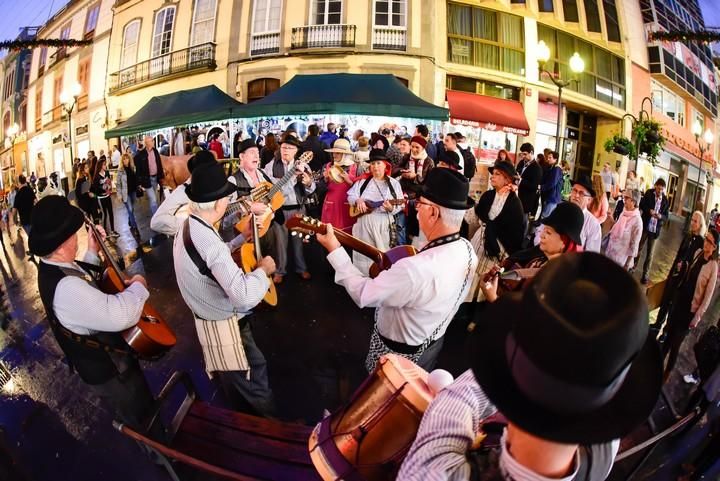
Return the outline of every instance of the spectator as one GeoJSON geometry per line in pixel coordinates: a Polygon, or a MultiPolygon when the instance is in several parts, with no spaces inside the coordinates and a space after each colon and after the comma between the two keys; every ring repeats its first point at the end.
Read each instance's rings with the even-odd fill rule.
{"type": "MultiPolygon", "coordinates": [[[[601,176],[597,175],[593,175],[593,187],[595,191],[595,195],[589,207],[589,211],[597,218],[598,222],[602,225],[607,218],[609,207],[609,202],[606,195],[604,193],[604,187],[601,176]]],[[[633,190],[625,188],[626,192],[630,192],[633,190]]]]}
{"type": "MultiPolygon", "coordinates": [[[[327,129],[319,138],[320,141],[325,144],[325,148],[329,149],[333,146],[335,141],[338,139],[338,135],[336,133],[336,125],[333,123],[327,123],[327,129]]],[[[323,163],[321,166],[325,164],[323,163]]]]}
{"type": "Polygon", "coordinates": [[[322,140],[319,136],[319,127],[315,124],[308,125],[308,134],[302,145],[302,151],[313,151],[313,158],[309,164],[312,171],[317,172],[321,170],[324,165],[331,161],[331,158],[325,150],[330,148],[330,146],[324,145],[322,140]]]}
{"type": "Polygon", "coordinates": [[[611,169],[610,163],[606,162],[600,175],[602,179],[603,185],[603,190],[605,193],[608,200],[609,200],[614,187],[614,180],[613,173],[611,169]]]}
{"type": "Polygon", "coordinates": [[[208,150],[215,153],[216,159],[220,160],[224,158],[224,151],[223,146],[218,139],[218,134],[213,134],[212,138],[208,146],[208,150]]]}
{"type": "Polygon", "coordinates": [[[648,274],[652,262],[655,245],[655,242],[659,237],[663,224],[668,219],[669,204],[668,199],[664,192],[666,184],[664,178],[659,178],[656,182],[654,188],[647,191],[642,198],[640,205],[641,213],[643,220],[643,233],[639,248],[638,255],[635,264],[638,265],[640,252],[647,242],[647,250],[641,281],[645,285],[648,281],[648,274]]]}
{"type": "Polygon", "coordinates": [[[630,191],[626,190],[623,196],[624,204],[624,209],[617,222],[613,226],[609,235],[608,245],[605,254],[626,270],[630,271],[634,268],[634,264],[642,234],[642,221],[638,207],[641,197],[640,192],[636,190],[630,191]]]}
{"type": "Polygon", "coordinates": [[[274,159],[279,147],[278,143],[276,141],[274,133],[267,133],[265,137],[265,143],[260,152],[260,165],[262,169],[270,162],[274,159]]]}
{"type": "Polygon", "coordinates": [[[157,192],[158,186],[161,185],[164,178],[164,173],[159,152],[154,145],[154,141],[151,136],[144,136],[144,143],[145,148],[137,154],[133,160],[135,164],[138,182],[146,191],[150,205],[151,214],[154,215],[158,207],[157,192]]]}
{"type": "MultiPolygon", "coordinates": [[[[13,202],[13,216],[17,213],[19,216],[20,224],[28,237],[29,237],[31,230],[31,220],[32,214],[36,200],[35,194],[32,188],[28,185],[26,177],[23,174],[18,177],[19,188],[13,202]]],[[[30,256],[30,260],[34,262],[36,260],[29,250],[25,253],[30,256]]]]}
{"type": "Polygon", "coordinates": [[[466,137],[460,132],[456,132],[455,136],[457,140],[457,145],[463,160],[462,165],[462,173],[470,180],[474,177],[476,170],[476,160],[469,145],[466,141],[466,137]]]}
{"type": "Polygon", "coordinates": [[[113,145],[112,149],[111,160],[111,167],[112,169],[116,169],[119,167],[122,155],[118,146],[117,145],[113,145]]]}
{"type": "Polygon", "coordinates": [[[557,161],[558,153],[550,151],[545,157],[545,162],[541,188],[541,196],[543,205],[541,218],[549,216],[561,200],[562,180],[562,169],[556,165],[557,161]]]}

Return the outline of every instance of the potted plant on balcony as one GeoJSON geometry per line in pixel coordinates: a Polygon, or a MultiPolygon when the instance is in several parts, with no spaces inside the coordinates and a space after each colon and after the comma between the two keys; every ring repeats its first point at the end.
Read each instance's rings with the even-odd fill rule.
{"type": "Polygon", "coordinates": [[[631,159],[637,159],[637,152],[635,146],[631,140],[619,134],[615,134],[612,138],[607,139],[604,144],[604,147],[607,152],[614,152],[623,155],[627,155],[631,159]]]}
{"type": "Polygon", "coordinates": [[[659,155],[665,142],[665,138],[661,135],[661,124],[657,121],[653,119],[647,119],[636,122],[633,128],[633,133],[639,147],[639,153],[645,153],[648,159],[653,165],[657,163],[659,155]]]}

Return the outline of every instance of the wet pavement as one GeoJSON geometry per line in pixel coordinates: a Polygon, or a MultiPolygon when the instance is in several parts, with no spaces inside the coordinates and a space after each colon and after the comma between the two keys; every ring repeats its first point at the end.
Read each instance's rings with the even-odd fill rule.
{"type": "MultiPolygon", "coordinates": [[[[2,232],[1,273],[9,293],[13,319],[0,336],[0,480],[62,481],[67,480],[152,481],[169,479],[164,471],[142,455],[135,444],[111,428],[112,412],[70,371],[49,329],[37,291],[36,266],[25,257],[24,238],[14,229],[2,232]]],[[[334,284],[333,275],[319,245],[311,241],[304,252],[314,278],[307,282],[290,273],[278,288],[279,302],[276,308],[261,307],[253,327],[256,341],[268,360],[270,378],[281,418],[313,425],[321,418],[324,409],[333,410],[346,399],[365,377],[363,365],[372,323],[372,310],[357,308],[341,287],[334,284]]],[[[151,301],[175,330],[179,343],[160,360],[142,366],[155,394],[175,370],[189,372],[201,399],[223,407],[226,402],[204,371],[192,317],[177,290],[171,256],[172,240],[154,238],[153,248],[143,253],[130,234],[124,209],[115,198],[116,230],[122,235],[116,242],[118,252],[125,258],[132,273],[145,273],[150,287],[151,301]]],[[[688,436],[661,444],[634,479],[675,480],[679,467],[707,429],[706,423],[692,430],[688,436]]],[[[464,344],[467,336],[462,318],[457,320],[450,326],[439,364],[457,375],[467,367],[464,344]]],[[[660,280],[668,270],[680,241],[682,220],[674,219],[658,245],[650,281],[660,280]]],[[[678,408],[683,407],[691,388],[680,378],[694,369],[694,360],[688,347],[700,332],[690,334],[666,391],[678,408]]],[[[150,237],[147,198],[139,200],[136,213],[144,241],[150,237]]],[[[617,464],[610,479],[623,480],[638,458],[617,464]]],[[[661,429],[673,422],[667,408],[659,403],[654,418],[661,429]]],[[[701,330],[720,316],[720,302],[714,299],[701,330]]],[[[210,477],[184,471],[182,480],[206,479],[210,477]]],[[[631,442],[648,436],[641,428],[631,442]]]]}

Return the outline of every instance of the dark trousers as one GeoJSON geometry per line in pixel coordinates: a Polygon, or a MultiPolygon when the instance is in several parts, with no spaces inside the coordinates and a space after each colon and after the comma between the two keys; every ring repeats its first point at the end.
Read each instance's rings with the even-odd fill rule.
{"type": "Polygon", "coordinates": [[[438,357],[442,349],[444,342],[444,336],[430,345],[420,357],[417,364],[422,368],[428,372],[431,372],[434,368],[437,362],[438,357]]]}
{"type": "Polygon", "coordinates": [[[685,306],[678,306],[678,308],[674,308],[669,320],[666,330],[667,336],[665,341],[662,346],[663,359],[668,359],[665,369],[665,377],[667,377],[674,367],[681,347],[684,340],[689,331],[689,326],[694,315],[689,308],[682,308],[685,306]]]}
{"type": "Polygon", "coordinates": [[[660,330],[668,314],[671,312],[674,296],[678,287],[679,277],[670,275],[667,280],[661,301],[660,308],[657,315],[655,323],[650,327],[660,330]]]}
{"type": "Polygon", "coordinates": [[[642,254],[643,245],[647,244],[647,248],[646,255],[643,265],[642,277],[647,278],[653,258],[655,245],[657,238],[656,234],[651,234],[644,230],[641,239],[638,250],[638,256],[635,260],[635,265],[638,266],[639,264],[639,260],[642,254]]]}
{"type": "Polygon", "coordinates": [[[267,363],[263,354],[255,343],[249,321],[241,329],[241,337],[250,369],[250,375],[248,380],[247,371],[220,371],[216,373],[222,388],[228,400],[234,408],[240,410],[248,403],[258,414],[268,417],[275,416],[276,411],[273,393],[269,385],[267,363]]]}
{"type": "Polygon", "coordinates": [[[106,229],[109,227],[108,233],[115,230],[114,223],[114,216],[111,197],[105,197],[99,198],[100,207],[101,207],[103,215],[103,222],[106,229]]]}

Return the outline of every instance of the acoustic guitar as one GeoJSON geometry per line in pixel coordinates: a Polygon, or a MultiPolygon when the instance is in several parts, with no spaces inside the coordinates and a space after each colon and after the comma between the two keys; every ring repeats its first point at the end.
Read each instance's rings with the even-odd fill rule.
{"type": "MultiPolygon", "coordinates": [[[[281,191],[282,187],[297,175],[296,170],[304,170],[306,166],[313,158],[313,151],[307,151],[300,155],[300,156],[288,170],[286,174],[274,184],[270,182],[261,182],[251,191],[249,202],[262,202],[270,207],[269,211],[262,216],[258,217],[259,229],[259,237],[265,236],[270,226],[274,212],[281,208],[285,202],[285,198],[281,191]]],[[[250,221],[250,215],[244,215],[235,226],[236,232],[244,232],[246,227],[250,221]]]]}
{"type": "Polygon", "coordinates": [[[487,283],[492,281],[494,277],[499,277],[498,282],[498,296],[506,292],[512,292],[521,290],[524,286],[526,282],[533,278],[539,272],[540,268],[523,268],[517,264],[511,264],[507,258],[502,264],[493,266],[483,277],[482,282],[487,283]]]}
{"type": "MultiPolygon", "coordinates": [[[[350,205],[349,209],[349,213],[350,217],[360,217],[368,214],[372,212],[376,209],[383,206],[384,201],[369,201],[365,200],[365,203],[368,209],[364,212],[360,212],[356,206],[357,205],[350,205]]],[[[389,199],[388,201],[392,206],[403,205],[409,200],[405,199],[389,199]]]]}
{"type": "MultiPolygon", "coordinates": [[[[396,247],[384,252],[374,246],[359,239],[339,229],[335,229],[334,232],[339,242],[343,245],[373,260],[373,263],[369,270],[370,277],[375,278],[384,270],[388,270],[393,264],[406,257],[414,256],[417,252],[413,246],[405,245],[396,247]]],[[[291,231],[292,235],[301,236],[306,240],[315,234],[327,234],[327,225],[316,219],[306,216],[297,215],[291,218],[286,221],[286,227],[291,231]]]]}
{"type": "MultiPolygon", "coordinates": [[[[231,255],[238,266],[242,268],[245,273],[249,273],[253,271],[257,268],[258,261],[263,257],[260,246],[260,236],[258,235],[259,227],[254,214],[250,214],[253,230],[253,239],[244,244],[231,255]]],[[[268,290],[263,299],[265,303],[271,306],[276,306],[278,299],[275,285],[270,278],[268,290]]]]}
{"type": "MultiPolygon", "coordinates": [[[[150,303],[146,301],[137,324],[121,332],[121,335],[127,344],[143,359],[157,359],[176,344],[177,339],[173,331],[159,313],[150,303]]],[[[124,291],[127,287],[124,282],[128,277],[120,268],[101,235],[92,221],[85,215],[85,221],[91,232],[95,237],[101,249],[105,270],[99,284],[101,290],[107,294],[114,294],[124,291]]]]}

